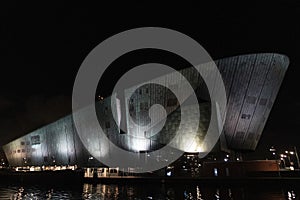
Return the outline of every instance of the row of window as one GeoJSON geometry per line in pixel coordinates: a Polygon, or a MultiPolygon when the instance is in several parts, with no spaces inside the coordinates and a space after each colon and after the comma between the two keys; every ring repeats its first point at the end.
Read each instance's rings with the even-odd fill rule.
{"type": "MultiPolygon", "coordinates": [[[[31,139],[31,144],[33,145],[40,144],[40,136],[38,135],[34,136],[32,136],[31,139]]],[[[25,141],[21,141],[20,144],[22,146],[24,146],[26,143],[27,146],[30,145],[30,141],[26,141],[25,143],[25,141]]]]}
{"type": "MultiPolygon", "coordinates": [[[[167,106],[170,107],[176,106],[178,102],[176,98],[171,98],[167,100],[167,106]]],[[[147,102],[141,102],[139,105],[140,110],[148,110],[149,108],[149,103],[147,102]]],[[[132,100],[129,105],[129,112],[133,112],[134,110],[134,105],[132,100]]]]}
{"type": "Polygon", "coordinates": [[[144,94],[149,94],[149,89],[147,88],[145,89],[139,89],[139,94],[142,95],[143,93],[144,90],[144,94]]]}
{"type": "MultiPolygon", "coordinates": [[[[257,97],[251,96],[247,96],[246,101],[247,103],[251,104],[255,104],[257,99],[257,97]]],[[[267,104],[268,100],[267,98],[261,98],[259,101],[259,105],[264,106],[267,104]]]]}
{"type": "MultiPolygon", "coordinates": [[[[26,151],[25,149],[20,149],[12,151],[12,153],[25,153],[26,151]]],[[[28,149],[27,148],[27,152],[30,152],[30,149],[28,149]]]]}
{"type": "MultiPolygon", "coordinates": [[[[26,144],[25,143],[23,140],[21,143],[22,146],[26,144]]],[[[30,142],[28,141],[27,140],[26,145],[30,145],[30,142]]]]}

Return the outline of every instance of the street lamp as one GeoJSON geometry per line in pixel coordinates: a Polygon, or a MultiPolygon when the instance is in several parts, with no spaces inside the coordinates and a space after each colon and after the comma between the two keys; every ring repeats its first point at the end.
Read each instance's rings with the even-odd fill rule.
{"type": "Polygon", "coordinates": [[[269,150],[269,152],[273,155],[273,159],[277,160],[276,159],[276,151],[277,151],[274,146],[271,146],[269,150]]]}
{"type": "Polygon", "coordinates": [[[277,150],[273,147],[275,146],[270,146],[272,147],[268,150],[271,152],[275,152],[277,150]]]}

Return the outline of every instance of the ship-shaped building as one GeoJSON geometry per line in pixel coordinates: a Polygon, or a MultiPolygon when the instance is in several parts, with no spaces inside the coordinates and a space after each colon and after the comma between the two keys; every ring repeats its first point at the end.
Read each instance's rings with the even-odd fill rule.
{"type": "MultiPolygon", "coordinates": [[[[210,150],[203,142],[207,134],[211,117],[218,109],[210,98],[210,94],[203,78],[193,67],[178,71],[188,80],[195,92],[198,102],[197,106],[187,103],[183,107],[171,90],[180,90],[175,76],[168,74],[157,79],[170,82],[169,89],[158,84],[148,83],[141,84],[137,87],[132,87],[125,90],[121,98],[125,103],[125,111],[121,108],[119,94],[114,94],[96,102],[95,107],[99,123],[106,137],[115,145],[127,151],[138,153],[154,151],[163,147],[173,139],[175,134],[179,135],[178,139],[173,142],[173,148],[189,153],[199,153],[210,150]],[[149,109],[157,103],[165,108],[165,113],[155,112],[149,117],[149,109]],[[187,116],[185,122],[181,124],[181,114],[187,116]],[[151,125],[149,131],[144,129],[145,125],[151,125]],[[198,117],[194,109],[199,109],[200,117],[198,117]],[[166,113],[166,117],[164,121],[154,119],[161,119],[166,113]],[[119,129],[122,122],[125,128],[119,129]],[[196,122],[198,128],[193,127],[196,122]],[[184,127],[183,132],[180,126],[184,127]]],[[[273,53],[256,54],[244,55],[221,59],[215,62],[223,79],[227,102],[226,109],[226,117],[224,114],[224,125],[219,140],[212,148],[227,152],[255,150],[279,90],[289,63],[288,57],[273,53]]],[[[15,167],[24,167],[28,166],[41,167],[61,166],[94,167],[106,165],[101,162],[101,156],[107,156],[110,152],[110,145],[100,138],[95,128],[95,134],[79,134],[73,120],[73,115],[69,115],[50,124],[29,133],[3,146],[9,165],[15,167]]],[[[189,102],[188,96],[182,100],[189,102]]]]}

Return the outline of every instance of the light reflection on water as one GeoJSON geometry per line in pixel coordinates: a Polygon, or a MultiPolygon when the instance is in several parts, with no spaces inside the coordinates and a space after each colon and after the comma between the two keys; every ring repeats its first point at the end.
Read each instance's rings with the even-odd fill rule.
{"type": "Polygon", "coordinates": [[[222,187],[199,185],[173,184],[175,185],[147,184],[136,184],[132,185],[118,184],[85,184],[74,187],[49,186],[33,185],[20,186],[14,185],[0,185],[0,199],[24,200],[49,199],[57,199],[61,200],[68,199],[78,199],[91,200],[95,199],[108,200],[117,200],[130,199],[134,200],[145,199],[165,199],[169,200],[173,199],[196,200],[246,200],[258,199],[267,200],[294,200],[299,199],[300,189],[294,186],[292,187],[285,186],[285,188],[281,187],[264,187],[260,186],[242,187],[234,186],[228,187],[222,186],[222,187]]]}

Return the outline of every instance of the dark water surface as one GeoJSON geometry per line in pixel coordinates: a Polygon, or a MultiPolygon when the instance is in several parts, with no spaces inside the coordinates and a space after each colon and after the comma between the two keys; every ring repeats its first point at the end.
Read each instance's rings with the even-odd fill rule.
{"type": "Polygon", "coordinates": [[[242,200],[246,199],[253,200],[284,200],[299,199],[300,191],[300,185],[284,185],[280,186],[262,185],[240,186],[239,185],[231,186],[216,186],[201,184],[202,185],[192,184],[159,184],[161,183],[146,184],[80,184],[73,186],[60,186],[48,184],[32,185],[23,185],[3,184],[0,184],[0,200],[11,199],[34,199],[57,199],[61,200],[68,199],[94,199],[113,200],[118,199],[122,200],[129,199],[135,200],[144,199],[184,199],[207,200],[212,200],[216,199],[225,200],[229,200],[233,199],[238,200],[242,200]]]}

